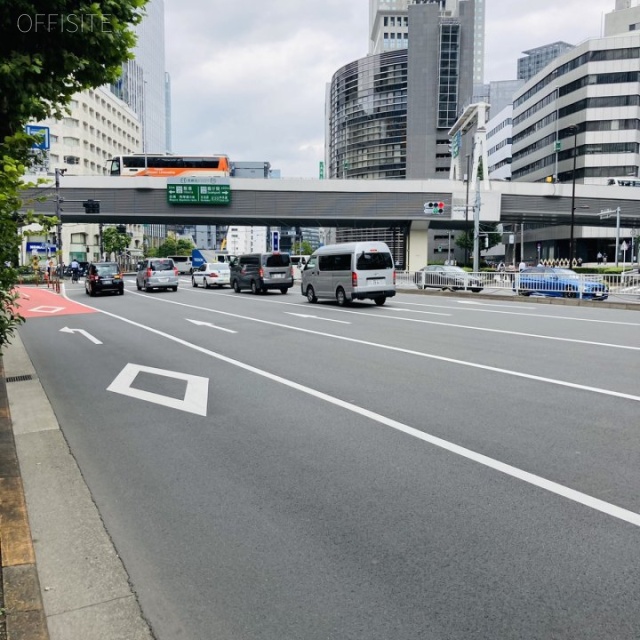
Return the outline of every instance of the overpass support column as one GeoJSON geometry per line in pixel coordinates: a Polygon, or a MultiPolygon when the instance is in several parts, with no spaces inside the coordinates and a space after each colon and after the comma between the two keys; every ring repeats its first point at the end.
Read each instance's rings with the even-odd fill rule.
{"type": "Polygon", "coordinates": [[[407,271],[416,271],[428,264],[428,230],[429,226],[427,222],[413,222],[410,227],[408,236],[407,249],[407,271]]]}

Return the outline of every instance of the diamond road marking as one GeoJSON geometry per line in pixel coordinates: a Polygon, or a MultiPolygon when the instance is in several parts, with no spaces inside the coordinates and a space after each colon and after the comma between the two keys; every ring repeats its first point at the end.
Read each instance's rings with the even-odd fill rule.
{"type": "Polygon", "coordinates": [[[43,306],[37,306],[39,307],[34,307],[29,310],[32,312],[43,313],[47,313],[52,314],[61,311],[65,310],[65,307],[43,306]]]}
{"type": "Polygon", "coordinates": [[[129,363],[113,381],[106,390],[127,396],[169,407],[175,409],[203,416],[207,416],[208,386],[208,378],[129,363]],[[182,380],[187,382],[184,398],[182,400],[147,391],[136,389],[131,387],[135,379],[140,372],[145,372],[155,375],[182,380]]]}

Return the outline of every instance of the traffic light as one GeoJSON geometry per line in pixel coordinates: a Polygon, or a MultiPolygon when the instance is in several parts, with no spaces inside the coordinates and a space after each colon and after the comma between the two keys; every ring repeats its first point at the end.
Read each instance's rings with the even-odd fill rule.
{"type": "Polygon", "coordinates": [[[100,213],[100,202],[90,199],[83,202],[83,206],[86,214],[95,213],[100,213]]]}
{"type": "Polygon", "coordinates": [[[425,213],[436,215],[441,215],[444,213],[444,209],[445,205],[444,202],[427,202],[424,206],[425,213]]]}

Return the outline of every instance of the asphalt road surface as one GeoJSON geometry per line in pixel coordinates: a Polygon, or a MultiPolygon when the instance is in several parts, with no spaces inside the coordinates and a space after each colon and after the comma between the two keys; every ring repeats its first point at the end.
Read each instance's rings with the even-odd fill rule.
{"type": "Polygon", "coordinates": [[[489,300],[400,294],[381,308],[365,301],[342,309],[331,303],[310,304],[293,288],[288,295],[194,289],[185,277],[178,292],[138,292],[128,277],[125,295],[89,298],[81,284],[68,285],[59,310],[33,308],[20,334],[155,635],[160,640],[245,640],[638,639],[640,635],[640,330],[640,314],[630,311],[489,300]]]}

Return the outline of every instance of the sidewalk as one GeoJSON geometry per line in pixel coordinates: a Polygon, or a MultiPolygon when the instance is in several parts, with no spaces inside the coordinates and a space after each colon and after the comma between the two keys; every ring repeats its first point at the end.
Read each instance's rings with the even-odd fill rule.
{"type": "Polygon", "coordinates": [[[153,636],[143,616],[121,561],[104,527],[96,507],[72,456],[50,405],[20,338],[16,336],[0,358],[0,546],[7,640],[152,640],[153,636]]]}

